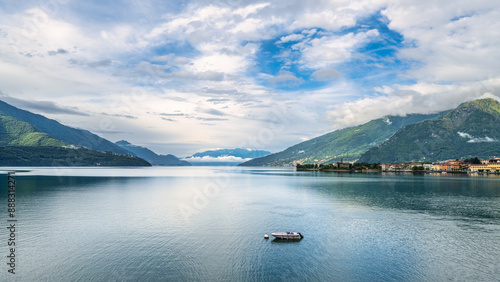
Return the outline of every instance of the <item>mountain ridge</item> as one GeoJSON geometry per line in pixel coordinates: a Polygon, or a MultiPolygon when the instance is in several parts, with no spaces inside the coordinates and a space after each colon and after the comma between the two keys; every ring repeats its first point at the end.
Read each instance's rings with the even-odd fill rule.
{"type": "Polygon", "coordinates": [[[165,155],[161,155],[157,154],[149,149],[145,147],[134,145],[129,142],[125,140],[122,140],[115,142],[116,145],[149,162],[153,165],[177,166],[188,166],[192,165],[189,162],[181,160],[175,156],[170,154],[165,155]]]}
{"type": "Polygon", "coordinates": [[[14,118],[20,121],[25,122],[31,125],[39,131],[47,134],[53,138],[69,144],[71,144],[83,146],[89,149],[94,149],[100,151],[109,151],[120,154],[126,155],[130,153],[111,142],[94,134],[89,131],[70,127],[62,124],[55,120],[17,108],[0,100],[0,113],[14,118]]]}
{"type": "MultiPolygon", "coordinates": [[[[101,151],[85,148],[81,145],[62,141],[44,132],[29,122],[20,120],[19,117],[42,124],[47,120],[49,124],[55,124],[68,132],[77,132],[81,133],[82,131],[67,127],[45,117],[21,110],[0,101],[0,166],[113,166],[152,166],[148,162],[140,158],[133,156],[133,154],[124,150],[120,149],[118,153],[110,151],[101,151]]],[[[90,132],[88,136],[94,136],[90,132]]],[[[85,136],[79,135],[76,137],[83,137],[85,136]]]]}
{"type": "Polygon", "coordinates": [[[18,120],[13,117],[4,115],[0,111],[0,146],[54,146],[59,147],[64,146],[69,144],[56,139],[45,133],[41,132],[28,123],[24,122],[18,120]]]}
{"type": "Polygon", "coordinates": [[[388,139],[402,127],[406,125],[420,122],[424,120],[436,118],[445,114],[447,112],[442,112],[434,114],[409,114],[405,116],[385,116],[354,127],[350,127],[334,131],[295,145],[288,148],[283,151],[260,158],[254,159],[241,164],[241,166],[264,166],[269,165],[274,166],[293,165],[297,163],[321,163],[334,162],[340,160],[341,158],[345,161],[355,161],[365,152],[372,147],[377,145],[388,139]]]}
{"type": "Polygon", "coordinates": [[[388,140],[364,153],[358,161],[362,162],[396,162],[419,161],[437,161],[473,157],[488,157],[500,155],[500,103],[494,99],[488,98],[463,103],[436,120],[424,122],[403,127],[388,140]]]}

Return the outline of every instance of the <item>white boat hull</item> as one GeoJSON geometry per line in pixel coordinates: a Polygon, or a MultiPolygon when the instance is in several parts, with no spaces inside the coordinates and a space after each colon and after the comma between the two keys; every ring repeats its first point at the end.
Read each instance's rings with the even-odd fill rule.
{"type": "Polygon", "coordinates": [[[276,233],[271,233],[271,235],[278,239],[293,240],[299,240],[303,238],[303,236],[299,233],[301,232],[274,232],[276,233]]]}

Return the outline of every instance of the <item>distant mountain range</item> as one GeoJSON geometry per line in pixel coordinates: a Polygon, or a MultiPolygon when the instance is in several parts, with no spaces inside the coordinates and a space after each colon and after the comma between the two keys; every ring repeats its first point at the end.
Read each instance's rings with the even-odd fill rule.
{"type": "MultiPolygon", "coordinates": [[[[72,145],[54,138],[48,134],[39,130],[29,123],[8,115],[3,110],[8,108],[8,113],[15,113],[15,116],[29,116],[29,113],[23,111],[10,106],[0,101],[1,110],[0,111],[0,166],[92,166],[96,165],[109,166],[149,166],[150,164],[140,158],[129,156],[118,155],[111,152],[105,153],[94,150],[89,150],[79,146],[72,145]]],[[[42,116],[35,116],[36,119],[42,116]]]]}
{"type": "Polygon", "coordinates": [[[195,165],[236,165],[242,163],[251,159],[256,158],[262,157],[270,154],[270,152],[261,150],[247,149],[236,148],[234,149],[221,149],[209,150],[202,152],[197,153],[184,159],[195,165]]]}
{"type": "Polygon", "coordinates": [[[180,160],[175,156],[170,154],[166,155],[159,155],[155,153],[149,149],[145,147],[134,145],[124,140],[119,141],[114,143],[122,148],[147,161],[153,165],[177,166],[188,166],[192,165],[189,162],[180,160]]]}
{"type": "Polygon", "coordinates": [[[439,118],[403,127],[388,140],[378,146],[371,149],[361,156],[358,162],[382,162],[434,161],[475,157],[485,158],[495,156],[500,156],[500,103],[493,99],[482,99],[463,104],[439,118]]]}
{"type": "Polygon", "coordinates": [[[398,116],[388,116],[357,126],[335,131],[301,143],[275,154],[265,151],[245,149],[220,149],[201,152],[181,160],[172,155],[159,155],[144,147],[134,145],[124,140],[113,143],[88,131],[69,127],[40,115],[16,108],[0,100],[0,166],[69,165],[132,165],[139,166],[152,165],[190,165],[187,161],[195,165],[221,165],[278,166],[311,163],[331,163],[341,160],[373,163],[386,162],[434,161],[465,158],[478,156],[484,158],[500,155],[500,103],[493,99],[482,99],[462,104],[454,110],[430,115],[413,114],[402,117],[398,116]]]}
{"type": "MultiPolygon", "coordinates": [[[[189,162],[179,159],[173,155],[159,155],[145,147],[134,145],[124,140],[113,143],[88,131],[65,126],[54,120],[14,107],[0,100],[0,146],[3,153],[0,157],[0,165],[56,165],[119,165],[135,165],[145,165],[190,166],[189,162]],[[74,158],[64,162],[64,155],[70,155],[74,158]],[[110,152],[115,154],[103,154],[95,152],[110,152]]],[[[221,149],[197,153],[187,159],[194,160],[197,164],[210,165],[235,165],[252,158],[264,156],[270,152],[264,151],[241,149],[221,149]]]]}
{"type": "Polygon", "coordinates": [[[151,166],[151,164],[107,140],[87,131],[69,127],[40,115],[16,108],[0,100],[0,166],[94,166],[98,165],[107,166],[151,166]]]}
{"type": "Polygon", "coordinates": [[[259,158],[256,158],[241,164],[241,166],[286,166],[293,165],[297,163],[327,163],[336,162],[343,158],[344,161],[356,161],[364,153],[371,148],[380,144],[388,139],[401,128],[407,125],[422,122],[422,121],[435,119],[445,114],[446,112],[428,115],[416,114],[411,114],[403,117],[399,116],[386,116],[358,126],[337,130],[307,141],[298,144],[288,148],[284,151],[259,158]]]}

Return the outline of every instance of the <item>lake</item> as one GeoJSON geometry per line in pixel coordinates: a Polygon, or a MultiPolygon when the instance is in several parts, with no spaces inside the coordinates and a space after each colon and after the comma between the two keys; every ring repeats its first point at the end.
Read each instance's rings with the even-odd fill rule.
{"type": "MultiPolygon", "coordinates": [[[[472,281],[500,281],[500,177],[442,174],[384,174],[297,172],[290,168],[192,167],[152,167],[148,168],[16,168],[16,274],[8,273],[7,263],[9,230],[0,231],[0,254],[3,258],[0,280],[35,281],[280,281],[286,280],[309,281],[438,281],[449,280],[472,281]],[[264,235],[277,231],[299,231],[305,236],[299,241],[264,240],[264,235]]],[[[1,193],[0,198],[2,224],[7,225],[7,168],[0,168],[1,193]]]]}

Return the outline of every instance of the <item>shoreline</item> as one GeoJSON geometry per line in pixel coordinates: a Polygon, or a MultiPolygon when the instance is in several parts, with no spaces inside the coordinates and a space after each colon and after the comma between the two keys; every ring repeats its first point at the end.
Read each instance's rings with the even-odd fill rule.
{"type": "Polygon", "coordinates": [[[482,172],[460,171],[416,171],[407,170],[391,171],[387,171],[371,169],[367,170],[356,170],[334,169],[329,169],[307,168],[296,168],[296,171],[312,171],[329,172],[352,173],[392,173],[397,174],[402,173],[425,174],[456,174],[479,175],[500,175],[500,172],[482,172]]]}

